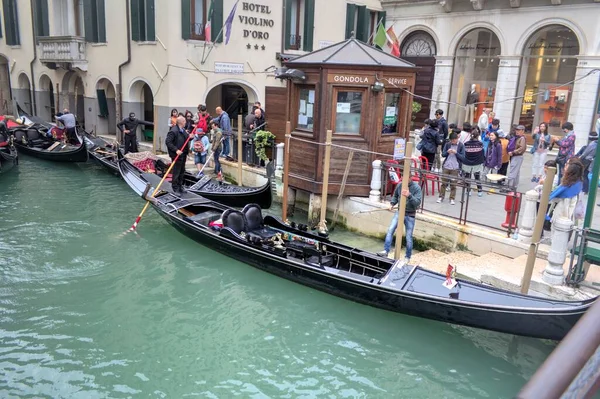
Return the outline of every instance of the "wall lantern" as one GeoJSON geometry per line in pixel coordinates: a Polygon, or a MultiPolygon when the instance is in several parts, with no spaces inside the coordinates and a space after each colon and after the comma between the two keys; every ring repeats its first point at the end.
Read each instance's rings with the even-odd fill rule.
{"type": "Polygon", "coordinates": [[[371,85],[371,90],[376,93],[380,92],[384,90],[384,84],[379,81],[376,81],[373,85],[372,87],[371,85]]]}

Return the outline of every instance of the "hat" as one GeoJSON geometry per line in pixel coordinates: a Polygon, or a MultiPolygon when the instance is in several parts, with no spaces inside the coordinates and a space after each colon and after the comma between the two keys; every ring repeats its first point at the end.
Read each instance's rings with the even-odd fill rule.
{"type": "Polygon", "coordinates": [[[197,129],[196,127],[195,133],[201,135],[205,134],[204,130],[200,127],[198,127],[197,129]]]}
{"type": "Polygon", "coordinates": [[[498,137],[503,138],[507,137],[506,136],[506,133],[501,129],[497,129],[499,130],[495,133],[497,133],[498,137]]]}
{"type": "Polygon", "coordinates": [[[525,126],[523,125],[517,125],[515,129],[518,130],[525,130],[525,126]]]}
{"type": "Polygon", "coordinates": [[[593,140],[598,140],[598,133],[594,131],[592,131],[589,133],[588,140],[592,141],[593,140]]]}

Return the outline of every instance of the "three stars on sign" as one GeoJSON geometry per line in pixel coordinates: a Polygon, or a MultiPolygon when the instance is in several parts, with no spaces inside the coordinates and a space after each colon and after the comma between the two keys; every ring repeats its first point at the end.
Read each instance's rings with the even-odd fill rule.
{"type": "MultiPolygon", "coordinates": [[[[264,49],[265,51],[266,47],[265,45],[260,46],[257,44],[255,44],[254,47],[255,50],[258,50],[260,47],[263,51],[264,49]]],[[[251,49],[252,47],[252,46],[249,42],[246,47],[248,48],[246,49],[251,49]]]]}

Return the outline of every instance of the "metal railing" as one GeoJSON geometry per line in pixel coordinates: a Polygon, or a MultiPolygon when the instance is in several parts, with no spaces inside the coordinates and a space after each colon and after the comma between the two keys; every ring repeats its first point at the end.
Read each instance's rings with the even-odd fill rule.
{"type": "Polygon", "coordinates": [[[288,49],[295,50],[301,50],[302,40],[302,39],[301,35],[291,34],[289,36],[289,44],[288,49]]]}
{"type": "MultiPolygon", "coordinates": [[[[458,224],[463,225],[474,224],[505,232],[509,238],[514,232],[518,223],[521,210],[523,194],[506,189],[504,185],[488,181],[483,172],[480,181],[473,178],[467,178],[463,176],[453,176],[421,168],[411,167],[411,174],[418,177],[418,181],[422,189],[423,197],[421,204],[420,212],[435,214],[456,220],[458,224]],[[436,202],[443,182],[455,180],[456,191],[455,206],[449,204],[448,193],[441,205],[436,202]],[[490,216],[490,209],[496,209],[500,207],[506,214],[502,221],[490,216]],[[485,204],[474,201],[478,194],[478,186],[481,187],[485,204]]],[[[390,184],[389,168],[392,168],[402,174],[404,165],[388,162],[383,162],[382,181],[382,199],[392,195],[387,189],[390,184]]]]}

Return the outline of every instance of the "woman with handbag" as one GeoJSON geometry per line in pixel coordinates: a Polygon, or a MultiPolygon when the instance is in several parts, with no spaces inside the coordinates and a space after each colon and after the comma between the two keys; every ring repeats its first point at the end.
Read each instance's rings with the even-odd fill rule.
{"type": "Polygon", "coordinates": [[[532,176],[531,182],[538,183],[543,174],[543,168],[548,151],[548,147],[550,146],[551,137],[548,131],[548,126],[546,122],[542,122],[534,131],[533,136],[534,141],[530,151],[533,155],[532,176]]]}

